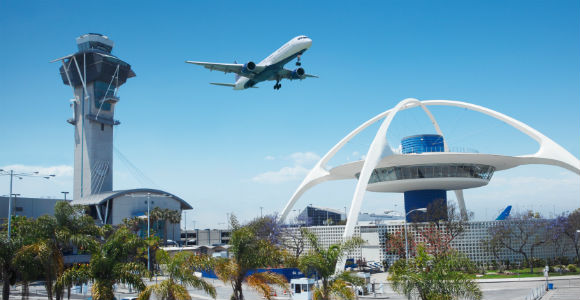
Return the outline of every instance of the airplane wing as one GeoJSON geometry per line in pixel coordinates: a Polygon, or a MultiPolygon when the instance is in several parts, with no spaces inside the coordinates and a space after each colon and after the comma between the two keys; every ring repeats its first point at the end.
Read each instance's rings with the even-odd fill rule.
{"type": "MultiPolygon", "coordinates": [[[[298,78],[292,77],[292,70],[285,69],[281,69],[278,73],[278,76],[281,78],[292,80],[298,79],[315,78],[319,78],[318,76],[309,74],[304,74],[302,78],[298,78]]],[[[276,80],[276,78],[272,78],[274,79],[269,79],[272,80],[276,80]]]]}
{"type": "Polygon", "coordinates": [[[254,70],[250,73],[243,74],[242,71],[244,64],[236,64],[216,63],[206,62],[190,61],[186,61],[186,63],[189,63],[202,66],[212,71],[215,70],[220,71],[226,73],[233,73],[237,74],[241,76],[252,78],[256,74],[262,72],[266,66],[256,66],[254,70]]]}

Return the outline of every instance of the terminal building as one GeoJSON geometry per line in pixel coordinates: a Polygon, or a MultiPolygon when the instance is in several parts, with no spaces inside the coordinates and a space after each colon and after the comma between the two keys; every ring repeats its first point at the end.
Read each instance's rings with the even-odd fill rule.
{"type": "MultiPolygon", "coordinates": [[[[404,228],[404,220],[393,220],[375,224],[362,223],[355,226],[353,236],[357,236],[363,239],[366,243],[349,253],[348,257],[357,260],[363,260],[370,264],[381,265],[385,262],[389,265],[401,258],[395,253],[389,252],[386,244],[390,235],[403,232],[404,228]]],[[[465,231],[451,242],[451,247],[466,254],[470,259],[480,265],[490,265],[493,261],[500,262],[510,261],[510,263],[523,262],[523,256],[503,248],[498,253],[494,254],[484,248],[481,242],[489,238],[489,230],[499,222],[506,221],[493,221],[480,221],[468,222],[465,227],[465,231]]],[[[318,237],[319,243],[324,248],[342,241],[345,228],[343,224],[333,226],[312,226],[306,228],[318,237]]],[[[560,247],[565,251],[555,254],[553,245],[546,243],[536,247],[534,251],[534,258],[548,260],[560,255],[570,258],[575,257],[575,252],[571,241],[563,237],[560,247]]],[[[409,237],[417,243],[425,242],[423,236],[412,226],[407,226],[409,237]]],[[[299,227],[290,227],[290,235],[298,236],[299,227]]],[[[310,249],[308,243],[305,243],[305,253],[310,249]]],[[[530,244],[523,249],[529,253],[530,244]]],[[[418,225],[419,231],[422,225],[418,225]]],[[[538,232],[539,236],[544,233],[538,232]]]]}
{"type": "MultiPolygon", "coordinates": [[[[352,237],[357,229],[361,237],[368,232],[367,227],[356,225],[366,191],[377,192],[400,193],[404,195],[405,207],[405,222],[441,220],[447,218],[447,191],[455,193],[461,217],[467,221],[467,211],[463,195],[463,190],[487,185],[496,172],[528,164],[538,164],[558,166],[580,175],[580,160],[552,140],[533,128],[517,120],[498,112],[481,106],[459,101],[445,100],[420,100],[409,98],[400,102],[394,107],[381,113],[365,122],[342,139],[324,155],[316,165],[312,168],[286,204],[280,215],[280,222],[284,221],[298,200],[305,192],[319,184],[327,181],[351,179],[357,180],[345,226],[312,227],[324,236],[320,240],[337,241],[352,237]],[[540,147],[536,153],[516,156],[480,153],[465,151],[452,151],[445,140],[444,135],[428,106],[457,107],[487,115],[511,126],[536,141],[540,147]],[[434,126],[436,134],[421,134],[403,138],[401,146],[392,148],[387,141],[388,129],[398,112],[414,108],[421,108],[434,126]],[[368,150],[365,159],[328,168],[327,164],[349,141],[371,125],[383,120],[368,150]]],[[[474,222],[469,224],[477,234],[466,234],[478,240],[490,223],[474,222]]],[[[380,233],[371,244],[377,247],[373,257],[377,259],[385,258],[380,253],[380,233]]],[[[373,228],[389,231],[393,227],[384,224],[373,228]]],[[[479,244],[464,242],[471,247],[481,248],[479,244]]]]}
{"type": "Polygon", "coordinates": [[[306,226],[312,226],[335,225],[340,223],[344,215],[341,211],[330,208],[326,208],[309,205],[297,216],[297,220],[300,224],[304,224],[306,226]]]}
{"type": "MultiPolygon", "coordinates": [[[[192,209],[191,205],[183,199],[171,193],[157,189],[141,188],[125,190],[113,190],[113,132],[115,127],[121,124],[115,117],[115,109],[120,101],[118,94],[119,89],[128,79],[136,76],[130,64],[112,54],[114,42],[105,35],[90,33],[81,36],[76,39],[78,49],[76,53],[53,60],[61,62],[60,73],[63,83],[71,87],[73,92],[73,97],[70,101],[73,116],[66,121],[74,126],[74,187],[72,204],[81,204],[89,207],[89,214],[100,224],[120,225],[125,218],[139,217],[143,218],[148,212],[156,207],[179,211],[192,209]]],[[[162,232],[168,232],[169,237],[162,237],[167,240],[172,235],[181,236],[179,223],[165,222],[162,232]]]]}

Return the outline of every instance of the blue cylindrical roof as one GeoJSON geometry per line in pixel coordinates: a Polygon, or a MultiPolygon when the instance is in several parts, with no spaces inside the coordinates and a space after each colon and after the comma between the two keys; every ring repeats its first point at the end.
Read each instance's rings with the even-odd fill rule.
{"type": "Polygon", "coordinates": [[[420,135],[410,136],[403,138],[401,142],[403,154],[415,153],[432,152],[444,152],[444,140],[442,136],[437,134],[422,134],[420,135]]]}

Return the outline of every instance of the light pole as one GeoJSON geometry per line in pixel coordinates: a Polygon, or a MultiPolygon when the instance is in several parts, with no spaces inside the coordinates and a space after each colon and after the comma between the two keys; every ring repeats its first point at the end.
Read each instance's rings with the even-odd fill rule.
{"type": "MultiPolygon", "coordinates": [[[[147,237],[149,240],[150,236],[150,193],[147,193],[147,237]]],[[[148,258],[147,265],[148,271],[150,271],[150,250],[149,243],[147,249],[147,254],[148,258]]]]}
{"type": "Polygon", "coordinates": [[[405,236],[405,259],[407,262],[409,254],[408,251],[408,247],[407,228],[407,222],[406,220],[408,215],[412,212],[417,211],[425,212],[428,210],[425,208],[417,208],[419,209],[414,209],[408,212],[405,216],[404,220],[405,236]]]}
{"type": "Polygon", "coordinates": [[[8,217],[8,225],[7,234],[9,241],[11,236],[11,228],[12,208],[13,186],[13,177],[15,176],[20,179],[23,179],[23,177],[41,177],[47,179],[49,179],[56,176],[54,174],[46,175],[40,175],[38,171],[32,172],[27,172],[17,173],[12,170],[8,171],[6,170],[0,169],[0,176],[10,176],[9,198],[8,217]]]}
{"type": "Polygon", "coordinates": [[[264,217],[263,216],[263,208],[264,207],[260,206],[260,218],[264,217]]]}
{"type": "Polygon", "coordinates": [[[64,201],[67,201],[67,195],[69,192],[64,191],[60,192],[64,195],[64,201]]]}

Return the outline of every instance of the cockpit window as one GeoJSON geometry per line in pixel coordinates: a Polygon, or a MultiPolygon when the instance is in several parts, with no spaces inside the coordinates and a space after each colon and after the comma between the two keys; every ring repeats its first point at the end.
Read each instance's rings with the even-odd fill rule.
{"type": "Polygon", "coordinates": [[[306,39],[309,37],[305,36],[302,36],[298,37],[298,40],[306,39]]]}

